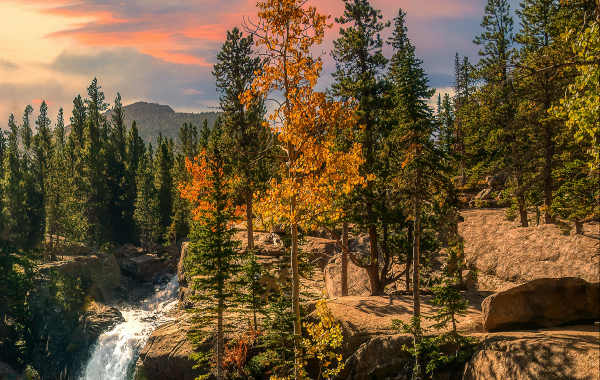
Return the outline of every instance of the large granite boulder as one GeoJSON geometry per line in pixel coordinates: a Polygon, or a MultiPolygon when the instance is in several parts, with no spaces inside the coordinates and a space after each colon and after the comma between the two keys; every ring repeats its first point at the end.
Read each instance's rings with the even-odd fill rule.
{"type": "MultiPolygon", "coordinates": [[[[590,282],[600,282],[600,254],[600,241],[591,236],[577,235],[564,235],[559,226],[551,224],[532,225],[528,227],[520,227],[518,220],[510,221],[506,219],[506,209],[479,209],[475,210],[463,210],[461,214],[465,220],[458,225],[459,231],[464,240],[464,253],[466,266],[477,270],[477,289],[497,292],[538,278],[578,277],[590,282]]],[[[586,231],[594,231],[597,227],[586,225],[586,231]]]]}
{"type": "Polygon", "coordinates": [[[575,326],[570,330],[562,329],[539,331],[533,331],[491,334],[483,340],[479,348],[465,366],[462,380],[486,380],[495,379],[528,380],[551,379],[594,380],[600,379],[600,341],[597,330],[593,331],[593,326],[575,326]]]}
{"type": "Polygon", "coordinates": [[[81,282],[82,290],[93,299],[102,302],[109,302],[114,298],[115,294],[121,283],[121,272],[117,260],[113,254],[101,253],[98,253],[87,256],[74,256],[66,258],[62,260],[41,265],[39,269],[41,274],[55,272],[74,279],[78,278],[81,282]]]}
{"type": "Polygon", "coordinates": [[[169,322],[158,327],[151,335],[141,352],[136,365],[136,369],[135,380],[161,380],[166,379],[193,380],[201,373],[197,370],[193,369],[194,363],[190,356],[194,351],[194,347],[187,337],[189,326],[186,322],[180,319],[180,320],[169,322]]]}
{"type": "MultiPolygon", "coordinates": [[[[366,296],[370,295],[370,287],[369,278],[366,270],[353,264],[351,260],[348,260],[348,296],[366,296]]],[[[341,254],[338,254],[330,260],[323,270],[324,280],[326,292],[329,298],[337,297],[341,296],[341,254]]]]}
{"type": "Polygon", "coordinates": [[[390,379],[410,379],[412,366],[411,364],[412,358],[408,352],[403,349],[403,345],[411,346],[413,340],[409,335],[399,334],[398,335],[378,336],[371,339],[363,344],[345,361],[345,365],[340,377],[344,379],[351,380],[390,379]]]}
{"type": "Polygon", "coordinates": [[[88,342],[94,342],[101,334],[117,324],[125,320],[119,310],[113,307],[94,302],[92,302],[88,307],[82,318],[82,325],[88,342]]]}
{"type": "Polygon", "coordinates": [[[144,254],[126,259],[123,263],[122,268],[124,272],[130,275],[137,280],[141,282],[145,282],[150,281],[158,275],[166,271],[167,269],[167,265],[165,261],[158,256],[153,254],[144,254]]]}
{"type": "Polygon", "coordinates": [[[545,278],[535,280],[489,296],[482,302],[482,309],[483,325],[486,330],[490,331],[524,327],[549,327],[576,323],[574,322],[600,320],[600,283],[590,283],[580,278],[545,278]]]}

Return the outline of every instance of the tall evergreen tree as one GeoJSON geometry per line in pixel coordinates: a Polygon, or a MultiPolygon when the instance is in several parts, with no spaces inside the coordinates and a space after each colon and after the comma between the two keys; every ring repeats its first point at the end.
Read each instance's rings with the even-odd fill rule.
{"type": "Polygon", "coordinates": [[[482,104],[481,122],[486,134],[484,145],[488,157],[487,162],[488,170],[505,171],[510,172],[510,192],[519,213],[521,225],[528,226],[527,209],[527,193],[531,185],[532,159],[531,133],[527,130],[530,126],[522,119],[517,120],[516,115],[517,108],[513,76],[510,68],[514,57],[513,40],[513,21],[508,0],[488,0],[485,9],[485,13],[481,25],[484,31],[473,40],[480,48],[480,61],[478,65],[478,73],[480,78],[484,83],[479,93],[480,100],[482,104]]]}
{"type": "Polygon", "coordinates": [[[263,124],[265,109],[263,99],[258,97],[248,104],[244,104],[241,99],[243,94],[250,89],[256,73],[261,67],[261,58],[253,56],[253,40],[252,35],[244,37],[242,33],[237,27],[227,33],[227,38],[217,56],[217,62],[214,66],[213,73],[220,96],[220,105],[224,113],[222,117],[223,135],[228,146],[228,157],[239,180],[239,188],[240,202],[246,206],[247,246],[250,251],[254,248],[253,227],[253,199],[256,192],[263,189],[270,176],[270,160],[273,144],[273,137],[269,128],[263,124]]]}
{"type": "MultiPolygon", "coordinates": [[[[203,151],[188,167],[192,178],[190,183],[182,189],[182,196],[193,202],[195,221],[192,231],[187,262],[190,273],[194,278],[193,286],[198,291],[195,296],[201,306],[195,312],[195,319],[200,329],[209,325],[216,325],[217,338],[215,367],[217,380],[223,379],[224,335],[228,327],[224,314],[234,300],[230,284],[232,278],[238,270],[237,259],[239,255],[237,244],[233,238],[234,230],[231,224],[235,211],[232,200],[232,180],[225,160],[220,128],[216,127],[212,133],[208,150],[203,151]]],[[[211,360],[206,357],[199,357],[201,362],[211,360]]]]}
{"type": "Polygon", "coordinates": [[[105,96],[95,77],[87,88],[88,96],[85,100],[86,112],[83,156],[85,160],[83,171],[83,177],[84,193],[87,198],[85,209],[85,213],[90,229],[90,235],[86,238],[90,243],[98,245],[104,243],[110,235],[108,223],[108,191],[105,180],[106,170],[106,148],[103,143],[107,133],[107,121],[104,114],[108,107],[105,101],[105,96]]]}
{"type": "Polygon", "coordinates": [[[65,238],[65,215],[68,211],[65,204],[69,188],[65,184],[65,175],[67,163],[65,134],[64,117],[63,109],[61,107],[58,112],[57,121],[53,133],[54,144],[49,160],[47,180],[47,185],[45,197],[45,213],[46,219],[45,223],[46,233],[48,235],[51,248],[55,247],[59,240],[59,234],[65,238]]]}
{"type": "Polygon", "coordinates": [[[126,182],[129,186],[127,190],[126,197],[128,204],[126,211],[125,220],[133,221],[133,227],[131,231],[133,234],[133,241],[137,242],[139,238],[139,231],[137,228],[138,224],[135,218],[136,201],[138,194],[138,190],[137,186],[138,182],[138,171],[141,164],[145,158],[146,146],[142,138],[140,137],[136,122],[134,120],[127,134],[127,150],[126,175],[128,179],[126,182]]]}
{"type": "Polygon", "coordinates": [[[121,100],[121,96],[118,92],[111,113],[111,126],[109,136],[109,141],[104,142],[107,147],[106,178],[108,193],[108,211],[110,231],[110,240],[122,243],[131,241],[134,235],[133,206],[134,198],[128,197],[131,186],[130,182],[136,179],[128,174],[126,169],[127,157],[127,132],[124,119],[124,115],[121,100]]]}
{"type": "MultiPolygon", "coordinates": [[[[364,161],[361,167],[361,175],[375,177],[364,188],[358,187],[347,201],[346,208],[352,222],[367,231],[369,236],[370,252],[368,260],[361,260],[343,248],[342,278],[347,279],[347,256],[354,264],[365,268],[369,277],[371,295],[383,294],[386,285],[395,281],[401,274],[392,274],[390,269],[393,253],[386,249],[389,245],[381,240],[380,230],[383,224],[394,224],[399,214],[393,210],[393,202],[389,202],[389,190],[386,185],[389,181],[389,172],[383,155],[388,147],[386,143],[390,130],[390,125],[386,119],[386,105],[384,93],[387,85],[383,71],[387,63],[382,51],[383,42],[379,34],[390,24],[382,21],[381,12],[373,8],[368,0],[344,0],[344,14],[335,20],[341,25],[339,38],[335,40],[332,55],[336,63],[336,70],[333,75],[335,81],[332,87],[333,94],[344,99],[355,99],[357,106],[358,125],[365,126],[358,131],[358,140],[361,144],[364,161]]],[[[348,289],[345,283],[341,289],[348,289]]]]}
{"type": "MultiPolygon", "coordinates": [[[[174,158],[173,173],[174,186],[178,189],[185,185],[191,179],[186,167],[186,160],[193,160],[199,153],[199,132],[196,126],[185,122],[184,125],[180,128],[178,138],[178,144],[174,158]]],[[[168,231],[168,241],[176,243],[187,237],[190,231],[191,208],[188,200],[176,194],[173,200],[173,213],[168,231]]]]}
{"type": "Polygon", "coordinates": [[[160,212],[160,208],[159,193],[155,185],[153,165],[153,155],[151,145],[148,150],[139,162],[136,180],[137,180],[137,194],[135,204],[134,218],[142,247],[146,249],[151,249],[157,245],[161,239],[160,212]]]}
{"type": "MultiPolygon", "coordinates": [[[[444,161],[441,154],[432,143],[435,129],[432,113],[427,104],[434,91],[429,87],[427,77],[422,67],[422,61],[416,57],[414,47],[408,38],[404,12],[400,9],[398,15],[394,20],[394,27],[390,43],[394,51],[389,70],[389,77],[392,85],[393,109],[394,120],[398,123],[398,128],[394,130],[395,142],[402,148],[400,152],[390,152],[397,159],[399,171],[396,176],[398,184],[410,197],[411,217],[413,224],[412,261],[413,277],[413,332],[415,348],[420,346],[422,340],[420,301],[420,288],[422,217],[424,205],[440,187],[440,164],[444,161]]],[[[419,353],[416,349],[415,356],[414,379],[420,379],[422,375],[419,353]]]]}
{"type": "Polygon", "coordinates": [[[154,167],[155,173],[155,185],[158,192],[160,221],[159,225],[160,229],[160,241],[163,242],[167,237],[167,230],[171,223],[171,219],[173,207],[173,179],[172,175],[173,161],[173,141],[159,136],[157,144],[157,151],[155,157],[154,167]]]}
{"type": "Polygon", "coordinates": [[[40,108],[38,117],[36,121],[37,130],[34,139],[34,158],[33,171],[35,177],[32,181],[32,184],[35,188],[36,193],[35,198],[35,203],[32,208],[39,219],[39,237],[43,236],[45,229],[44,225],[46,220],[45,207],[49,190],[50,164],[53,151],[52,133],[50,128],[51,122],[48,116],[48,110],[46,102],[42,101],[40,108]]]}
{"type": "Polygon", "coordinates": [[[19,137],[20,131],[13,114],[11,114],[8,121],[8,143],[3,165],[4,169],[2,184],[3,228],[3,239],[12,243],[19,247],[27,240],[25,235],[28,221],[26,205],[26,200],[22,178],[21,157],[19,149],[19,137]]]}
{"type": "Polygon", "coordinates": [[[558,69],[538,71],[540,69],[551,67],[554,54],[552,45],[555,39],[559,38],[559,32],[555,21],[560,7],[559,0],[523,0],[517,12],[520,18],[521,28],[515,39],[520,45],[516,74],[521,78],[516,85],[521,104],[519,110],[531,127],[536,149],[542,152],[539,159],[541,168],[536,170],[539,174],[540,184],[535,188],[540,188],[542,193],[545,223],[552,223],[553,179],[553,172],[555,165],[556,143],[556,135],[561,128],[561,122],[555,118],[550,117],[548,111],[564,91],[565,83],[564,78],[557,78],[558,69]]]}

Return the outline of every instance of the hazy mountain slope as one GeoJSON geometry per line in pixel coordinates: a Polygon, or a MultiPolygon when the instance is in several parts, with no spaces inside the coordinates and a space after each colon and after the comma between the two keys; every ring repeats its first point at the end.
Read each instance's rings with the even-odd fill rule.
{"type": "Polygon", "coordinates": [[[155,141],[159,134],[161,134],[166,137],[176,138],[179,130],[183,123],[191,123],[199,127],[203,124],[204,120],[208,120],[209,127],[213,125],[219,113],[215,112],[189,113],[183,113],[175,112],[169,105],[161,105],[156,103],[138,102],[123,107],[125,116],[126,125],[129,127],[134,120],[136,121],[140,134],[145,141],[155,141]]]}

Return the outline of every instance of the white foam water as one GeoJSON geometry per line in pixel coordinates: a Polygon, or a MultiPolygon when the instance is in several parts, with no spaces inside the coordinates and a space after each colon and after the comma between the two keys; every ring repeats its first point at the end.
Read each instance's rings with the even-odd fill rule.
{"type": "Polygon", "coordinates": [[[176,305],[178,285],[177,276],[175,276],[165,285],[157,288],[154,294],[137,305],[123,308],[121,312],[125,321],[115,326],[110,330],[102,334],[93,348],[91,356],[84,369],[81,380],[124,380],[132,378],[139,352],[143,347],[153,330],[159,325],[170,319],[164,315],[176,305]]]}

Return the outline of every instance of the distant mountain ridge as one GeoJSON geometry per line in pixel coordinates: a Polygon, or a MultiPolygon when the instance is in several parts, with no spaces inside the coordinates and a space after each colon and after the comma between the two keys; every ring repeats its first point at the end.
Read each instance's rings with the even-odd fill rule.
{"type": "MultiPolygon", "coordinates": [[[[163,137],[177,139],[179,128],[185,123],[190,123],[199,127],[203,124],[204,120],[208,120],[208,124],[211,128],[220,113],[216,112],[186,113],[175,112],[169,105],[164,105],[156,103],[142,102],[137,102],[123,107],[126,125],[130,127],[134,119],[141,137],[147,142],[154,142],[161,133],[163,137]]],[[[110,110],[106,115],[110,118],[110,110]]]]}

